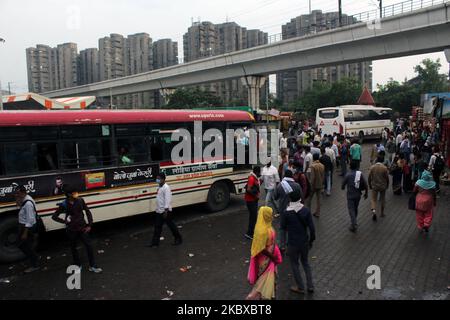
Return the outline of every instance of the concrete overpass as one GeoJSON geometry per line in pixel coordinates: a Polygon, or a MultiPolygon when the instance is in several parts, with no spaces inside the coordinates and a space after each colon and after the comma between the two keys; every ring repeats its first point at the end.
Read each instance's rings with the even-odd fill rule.
{"type": "Polygon", "coordinates": [[[61,97],[85,95],[94,95],[104,97],[154,90],[167,89],[241,77],[249,89],[249,105],[256,109],[259,103],[259,88],[263,85],[262,76],[293,69],[308,69],[316,67],[398,57],[442,51],[450,47],[450,2],[390,17],[371,23],[360,23],[307,36],[281,41],[276,43],[252,48],[140,74],[72,88],[43,93],[50,97],[61,97]]]}

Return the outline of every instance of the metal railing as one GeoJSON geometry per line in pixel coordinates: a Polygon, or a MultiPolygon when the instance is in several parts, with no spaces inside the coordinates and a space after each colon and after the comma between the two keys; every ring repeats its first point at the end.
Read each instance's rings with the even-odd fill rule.
{"type": "Polygon", "coordinates": [[[282,40],[291,39],[318,33],[324,31],[355,24],[363,22],[369,22],[379,20],[381,16],[384,18],[398,15],[411,12],[428,7],[440,4],[450,3],[450,0],[409,0],[386,6],[382,8],[382,14],[380,17],[380,10],[376,9],[352,15],[343,15],[341,19],[341,25],[338,18],[330,20],[320,19],[314,25],[300,29],[296,36],[283,39],[283,34],[281,33],[270,35],[268,43],[270,44],[278,42],[282,40]]]}

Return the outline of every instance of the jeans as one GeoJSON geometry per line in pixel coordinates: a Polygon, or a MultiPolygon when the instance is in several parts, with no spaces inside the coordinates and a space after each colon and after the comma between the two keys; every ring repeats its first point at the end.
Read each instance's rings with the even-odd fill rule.
{"type": "Polygon", "coordinates": [[[177,227],[172,220],[172,214],[170,211],[167,216],[167,218],[164,218],[163,214],[157,213],[156,214],[155,226],[153,238],[152,243],[154,245],[159,245],[162,230],[164,223],[168,226],[172,233],[176,241],[177,240],[181,240],[182,238],[180,233],[177,227]]]}
{"type": "Polygon", "coordinates": [[[17,246],[26,256],[27,258],[30,262],[32,267],[38,267],[38,256],[34,250],[33,248],[33,244],[35,239],[35,234],[29,231],[28,235],[26,240],[20,240],[20,241],[17,246]]]}
{"type": "Polygon", "coordinates": [[[341,157],[341,175],[344,176],[346,175],[347,171],[347,162],[345,158],[346,157],[341,157]]]}
{"type": "Polygon", "coordinates": [[[308,250],[309,252],[308,244],[298,247],[289,245],[287,253],[289,257],[292,270],[296,283],[299,289],[303,290],[305,289],[304,284],[299,268],[299,260],[300,260],[306,276],[307,288],[312,289],[314,288],[313,284],[312,275],[311,269],[308,260],[308,250]]]}
{"type": "Polygon", "coordinates": [[[255,227],[258,213],[257,214],[258,208],[258,201],[253,201],[251,202],[246,202],[249,213],[249,220],[247,234],[248,235],[252,237],[253,237],[255,227]]]}
{"type": "Polygon", "coordinates": [[[354,227],[356,227],[357,223],[358,209],[359,203],[361,198],[358,198],[354,199],[347,199],[347,201],[348,209],[351,221],[351,225],[354,227]]]}
{"type": "Polygon", "coordinates": [[[76,231],[68,230],[66,231],[70,242],[70,246],[72,254],[73,260],[73,265],[81,266],[81,263],[77,247],[79,239],[84,245],[86,249],[88,255],[89,265],[91,267],[97,267],[95,262],[93,250],[89,234],[81,231],[76,231]]]}

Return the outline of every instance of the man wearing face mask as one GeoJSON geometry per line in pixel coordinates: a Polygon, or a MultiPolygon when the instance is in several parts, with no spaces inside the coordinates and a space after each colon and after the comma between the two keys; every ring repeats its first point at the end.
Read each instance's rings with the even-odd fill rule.
{"type": "Polygon", "coordinates": [[[84,245],[88,254],[89,264],[89,271],[95,273],[101,273],[102,269],[97,267],[89,234],[91,231],[93,220],[92,214],[85,202],[74,189],[68,186],[64,186],[64,191],[66,196],[66,200],[58,205],[59,207],[52,216],[52,220],[66,225],[66,232],[69,239],[73,258],[73,264],[79,266],[81,269],[81,263],[77,248],[78,241],[81,241],[84,245]],[[58,217],[65,212],[65,219],[58,217]],[[88,222],[86,223],[84,215],[86,214],[88,222]]]}
{"type": "Polygon", "coordinates": [[[172,209],[171,205],[172,199],[172,194],[171,190],[169,186],[166,182],[166,177],[164,173],[160,173],[157,177],[156,183],[158,183],[158,186],[156,200],[156,216],[154,233],[152,243],[146,246],[149,247],[158,247],[159,245],[162,229],[164,222],[168,226],[172,233],[175,239],[173,245],[180,245],[182,242],[182,237],[177,227],[172,220],[172,209]]]}

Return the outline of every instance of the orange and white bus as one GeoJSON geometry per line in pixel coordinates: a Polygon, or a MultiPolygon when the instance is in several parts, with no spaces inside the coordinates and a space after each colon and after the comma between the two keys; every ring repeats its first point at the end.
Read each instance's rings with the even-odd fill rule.
{"type": "Polygon", "coordinates": [[[64,227],[51,219],[51,215],[64,198],[62,185],[67,184],[78,189],[92,211],[96,222],[151,212],[155,211],[156,176],[160,171],[165,173],[173,193],[173,208],[203,202],[210,211],[220,211],[227,207],[231,194],[242,194],[251,166],[230,164],[230,159],[193,160],[187,163],[175,164],[171,162],[171,150],[180,141],[171,141],[172,133],[181,128],[192,132],[196,121],[202,121],[203,131],[212,128],[218,129],[223,133],[228,129],[236,130],[253,126],[254,118],[250,113],[242,111],[143,110],[133,111],[98,110],[93,111],[4,111],[0,112],[0,261],[7,262],[20,259],[23,255],[15,246],[17,235],[17,208],[14,197],[15,186],[25,185],[30,195],[36,200],[38,213],[43,219],[47,232],[64,227]]]}

